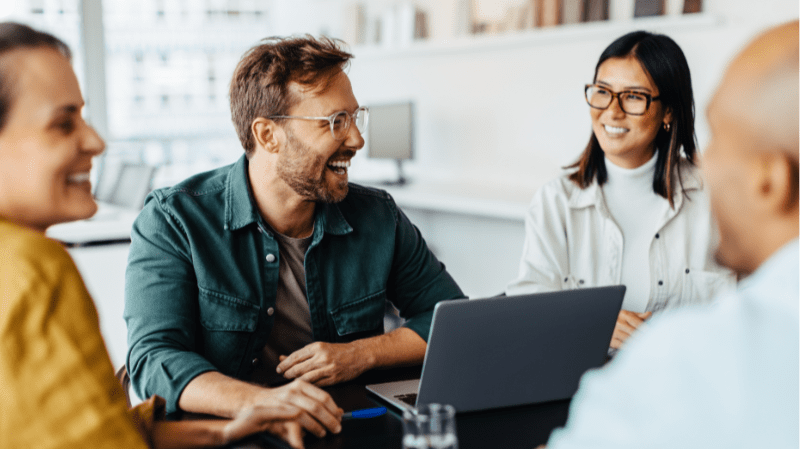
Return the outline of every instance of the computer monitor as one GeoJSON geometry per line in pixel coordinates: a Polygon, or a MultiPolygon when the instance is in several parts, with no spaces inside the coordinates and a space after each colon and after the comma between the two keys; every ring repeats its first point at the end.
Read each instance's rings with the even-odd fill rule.
{"type": "Polygon", "coordinates": [[[152,182],[155,171],[155,167],[147,165],[123,163],[120,169],[116,184],[108,202],[131,209],[142,209],[145,199],[152,189],[152,182]]]}
{"type": "Polygon", "coordinates": [[[384,159],[391,159],[396,161],[398,169],[398,178],[393,181],[388,181],[384,184],[395,185],[401,185],[406,183],[402,168],[402,161],[413,158],[414,134],[414,107],[412,102],[400,102],[396,103],[389,103],[369,105],[368,131],[366,136],[367,154],[369,158],[384,159]]]}

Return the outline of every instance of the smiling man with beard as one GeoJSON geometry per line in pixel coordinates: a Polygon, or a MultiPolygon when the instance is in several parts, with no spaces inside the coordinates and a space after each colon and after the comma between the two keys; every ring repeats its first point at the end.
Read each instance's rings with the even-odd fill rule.
{"type": "Polygon", "coordinates": [[[461,290],[427,246],[423,238],[386,192],[347,183],[349,162],[363,146],[368,110],[358,104],[344,70],[351,56],[329,39],[300,38],[268,39],[245,54],[235,70],[230,91],[232,119],[246,154],[235,164],[195,176],[175,186],[152,192],[133,228],[126,287],[126,312],[130,347],[127,364],[136,391],[142,398],[157,394],[167,399],[168,412],[180,410],[233,417],[252,404],[288,404],[303,410],[303,427],[319,436],[339,431],[342,411],[320,387],[350,380],[370,369],[422,363],[434,307],[439,300],[464,297],[461,290]],[[388,298],[406,319],[405,326],[385,334],[383,327],[384,303],[388,298]]]}

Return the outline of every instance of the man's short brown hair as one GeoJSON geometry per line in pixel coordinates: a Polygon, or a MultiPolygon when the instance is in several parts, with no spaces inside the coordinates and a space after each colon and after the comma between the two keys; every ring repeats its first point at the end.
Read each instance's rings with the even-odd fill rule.
{"type": "Polygon", "coordinates": [[[246,153],[249,157],[255,148],[255,143],[251,130],[251,124],[256,118],[278,115],[288,115],[288,111],[298,100],[287,87],[291,81],[306,86],[316,87],[322,82],[328,82],[335,73],[345,69],[352,55],[342,49],[341,41],[324,37],[319,39],[307,35],[303,37],[282,38],[276,37],[265,38],[262,42],[245,53],[235,69],[230,88],[230,101],[232,118],[237,134],[246,153]]]}

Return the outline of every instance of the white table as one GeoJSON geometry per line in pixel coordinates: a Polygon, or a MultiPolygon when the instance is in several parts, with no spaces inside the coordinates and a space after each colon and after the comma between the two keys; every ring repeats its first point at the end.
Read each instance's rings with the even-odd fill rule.
{"type": "Polygon", "coordinates": [[[130,241],[131,229],[133,223],[140,210],[124,208],[106,203],[99,203],[98,212],[92,217],[88,219],[51,226],[47,231],[47,236],[63,242],[71,247],[77,246],[111,244],[130,241]]]}

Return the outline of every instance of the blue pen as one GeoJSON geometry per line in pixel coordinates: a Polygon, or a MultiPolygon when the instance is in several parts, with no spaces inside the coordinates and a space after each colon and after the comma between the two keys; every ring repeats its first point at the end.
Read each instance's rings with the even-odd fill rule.
{"type": "MultiPolygon", "coordinates": [[[[376,407],[378,408],[373,408],[357,410],[350,412],[344,413],[341,420],[352,419],[363,419],[376,417],[384,415],[388,410],[384,407],[376,407]]],[[[287,442],[267,432],[261,432],[259,435],[262,442],[267,443],[274,447],[291,449],[287,442]]]]}
{"type": "Polygon", "coordinates": [[[376,407],[378,408],[373,408],[357,410],[349,412],[343,414],[342,420],[349,419],[363,419],[377,417],[385,414],[388,410],[384,407],[376,407]]]}

